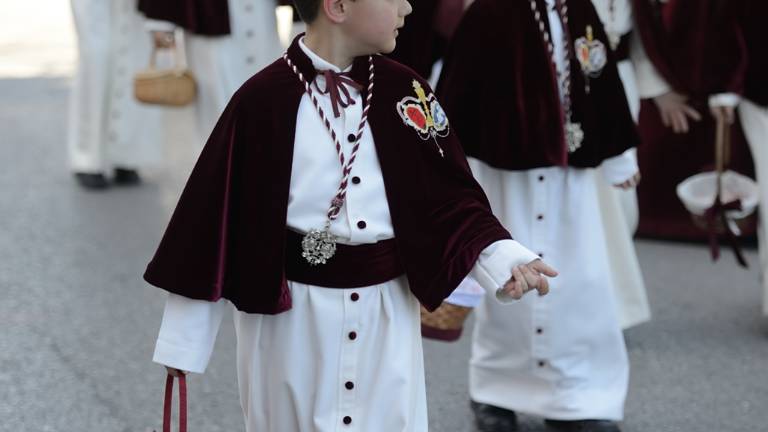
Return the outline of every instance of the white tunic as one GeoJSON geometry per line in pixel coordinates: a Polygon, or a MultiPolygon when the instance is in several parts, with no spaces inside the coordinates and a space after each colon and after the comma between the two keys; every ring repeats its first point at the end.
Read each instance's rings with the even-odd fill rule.
{"type": "MultiPolygon", "coordinates": [[[[623,416],[623,408],[628,382],[628,359],[619,323],[597,190],[598,174],[597,170],[555,167],[518,171],[497,170],[478,160],[470,158],[471,169],[488,195],[496,215],[519,241],[542,255],[546,261],[558,269],[560,275],[551,281],[551,293],[544,297],[531,296],[503,308],[488,295],[477,309],[470,368],[470,395],[473,400],[529,414],[560,420],[596,419],[620,420],[623,416]]],[[[608,183],[620,183],[632,176],[638,168],[632,151],[604,162],[608,183]]],[[[553,41],[561,41],[562,26],[557,13],[550,9],[549,18],[553,41]]],[[[562,57],[563,47],[555,46],[555,51],[562,57]]]]}
{"type": "MultiPolygon", "coordinates": [[[[418,302],[409,290],[405,276],[386,283],[358,289],[334,289],[289,282],[293,303],[292,310],[276,315],[247,314],[235,311],[239,384],[247,432],[426,432],[428,426],[418,302]]],[[[303,96],[298,111],[293,169],[289,195],[288,227],[302,232],[322,227],[330,200],[336,191],[340,177],[340,167],[331,139],[307,95],[303,96]]],[[[154,355],[155,362],[194,372],[203,372],[208,362],[221,319],[229,303],[224,300],[214,303],[169,295],[154,355]]],[[[357,159],[351,174],[360,178],[360,182],[351,184],[342,213],[332,226],[332,232],[348,244],[372,243],[394,237],[381,171],[370,130],[366,125],[357,159]],[[357,221],[367,221],[364,229],[358,228],[357,221]]],[[[511,266],[530,262],[538,257],[514,241],[502,239],[484,250],[471,274],[487,289],[493,291],[509,279],[511,266]]],[[[344,110],[340,118],[330,120],[340,137],[355,132],[361,115],[362,100],[359,92],[350,89],[357,103],[344,110]]],[[[318,69],[339,70],[308,50],[302,43],[302,47],[318,69]]],[[[319,101],[327,113],[333,113],[327,96],[322,96],[319,101]]],[[[345,151],[349,154],[352,145],[344,142],[345,151]]]]}
{"type": "MultiPolygon", "coordinates": [[[[611,271],[618,301],[620,321],[624,329],[637,325],[650,320],[651,314],[645,285],[633,241],[633,237],[639,221],[639,210],[635,188],[623,190],[614,187],[606,182],[598,182],[598,197],[603,218],[606,240],[611,251],[609,255],[611,271]]],[[[630,0],[591,0],[610,38],[621,38],[633,30],[633,14],[630,0]]],[[[622,81],[630,110],[636,123],[639,115],[640,101],[634,68],[630,60],[622,60],[617,65],[620,77],[622,81]]]]}
{"type": "Polygon", "coordinates": [[[161,112],[158,108],[140,104],[134,99],[132,91],[132,78],[136,70],[146,67],[150,53],[150,40],[143,26],[143,19],[136,11],[136,0],[72,0],[71,4],[77,33],[79,54],[77,72],[74,78],[69,116],[68,145],[70,164],[73,171],[91,173],[104,172],[114,167],[135,168],[159,163],[162,157],[161,112]]]}

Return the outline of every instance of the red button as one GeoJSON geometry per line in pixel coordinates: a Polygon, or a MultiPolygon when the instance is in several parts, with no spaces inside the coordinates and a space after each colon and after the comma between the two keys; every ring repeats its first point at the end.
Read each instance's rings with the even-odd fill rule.
{"type": "Polygon", "coordinates": [[[361,181],[362,180],[358,177],[356,176],[352,178],[352,183],[355,184],[359,184],[361,181]]]}
{"type": "Polygon", "coordinates": [[[365,229],[367,225],[365,221],[360,221],[357,223],[357,227],[360,229],[365,229]]]}
{"type": "Polygon", "coordinates": [[[544,216],[542,215],[538,215],[537,218],[539,220],[543,220],[544,218],[544,216]]]}
{"type": "Polygon", "coordinates": [[[348,334],[349,339],[351,340],[355,340],[357,337],[357,333],[353,331],[348,334]]]}
{"type": "Polygon", "coordinates": [[[356,138],[357,137],[353,134],[349,134],[347,137],[348,142],[352,143],[355,142],[356,138]]]}
{"type": "Polygon", "coordinates": [[[538,364],[539,367],[544,367],[546,364],[546,362],[544,361],[539,361],[538,364]]]}
{"type": "Polygon", "coordinates": [[[343,419],[344,424],[348,425],[352,423],[352,418],[348,416],[345,416],[343,419]]]}
{"type": "Polygon", "coordinates": [[[545,257],[544,256],[544,254],[542,253],[538,253],[538,256],[541,258],[545,257]]]}
{"type": "Polygon", "coordinates": [[[354,383],[350,381],[349,381],[345,383],[345,388],[349,390],[355,389],[354,388],[354,383]]]}
{"type": "Polygon", "coordinates": [[[538,179],[541,183],[542,182],[545,180],[545,177],[543,176],[539,176],[538,179]]]}
{"type": "Polygon", "coordinates": [[[541,328],[537,328],[536,331],[537,334],[541,334],[543,333],[543,329],[541,328]]]}
{"type": "Polygon", "coordinates": [[[352,293],[350,297],[352,301],[356,302],[357,301],[358,301],[360,297],[358,293],[352,293]]]}

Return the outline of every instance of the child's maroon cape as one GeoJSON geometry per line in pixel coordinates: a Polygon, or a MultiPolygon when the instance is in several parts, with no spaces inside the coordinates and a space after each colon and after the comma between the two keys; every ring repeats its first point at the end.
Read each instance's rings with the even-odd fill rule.
{"type": "MultiPolygon", "coordinates": [[[[275,314],[291,308],[291,300],[285,276],[285,252],[286,220],[291,174],[292,165],[297,111],[305,90],[293,72],[281,58],[247,81],[230,102],[205,146],[181,197],[160,245],[144,276],[148,282],[165,290],[191,298],[214,301],[227,297],[241,312],[275,314]]],[[[375,87],[368,119],[382,171],[398,251],[411,291],[426,308],[434,310],[468,274],[482,251],[496,241],[511,237],[492,214],[486,196],[471,174],[465,156],[453,131],[442,137],[424,139],[398,113],[398,102],[416,99],[414,80],[430,95],[430,87],[411,70],[383,56],[374,56],[375,87]],[[438,143],[445,153],[443,158],[438,151],[438,143]]],[[[287,53],[309,82],[317,73],[295,40],[287,53]]],[[[362,57],[355,60],[350,76],[365,88],[368,82],[368,58],[362,57]]]]}

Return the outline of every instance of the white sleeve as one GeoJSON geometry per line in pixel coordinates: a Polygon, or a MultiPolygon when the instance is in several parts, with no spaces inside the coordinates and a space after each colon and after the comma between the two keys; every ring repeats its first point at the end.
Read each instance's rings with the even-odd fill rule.
{"type": "Polygon", "coordinates": [[[741,96],[735,93],[721,93],[719,94],[711,95],[708,101],[709,107],[734,107],[738,106],[741,101],[741,96]]]}
{"type": "Polygon", "coordinates": [[[631,37],[630,50],[630,58],[636,72],[638,92],[641,99],[645,99],[654,98],[669,92],[673,89],[660,74],[647,55],[637,26],[631,37]]]}
{"type": "Polygon", "coordinates": [[[487,291],[493,293],[500,302],[505,303],[509,303],[515,300],[511,297],[498,291],[511,277],[512,268],[519,265],[527,264],[535,260],[539,259],[539,256],[526,248],[516,241],[508,239],[495,242],[486,248],[480,255],[475,265],[470,273],[471,278],[475,280],[479,285],[487,291]]]}
{"type": "Polygon", "coordinates": [[[602,169],[600,170],[605,180],[612,185],[618,185],[632,178],[639,170],[635,148],[630,148],[620,155],[604,160],[601,165],[602,169]]]}
{"type": "Polygon", "coordinates": [[[228,304],[228,300],[222,299],[217,302],[196,300],[174,294],[169,294],[165,307],[162,322],[154,352],[153,361],[163,365],[189,372],[203,373],[208,365],[222,319],[228,304]]]}

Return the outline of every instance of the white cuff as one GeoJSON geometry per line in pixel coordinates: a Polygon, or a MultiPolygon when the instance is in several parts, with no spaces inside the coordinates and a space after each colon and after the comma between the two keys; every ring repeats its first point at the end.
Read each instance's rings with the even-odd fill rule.
{"type": "Polygon", "coordinates": [[[189,372],[204,373],[211,356],[220,324],[228,302],[223,299],[217,302],[190,299],[179,295],[169,294],[166,304],[161,326],[152,360],[163,365],[189,372]]]}
{"type": "Polygon", "coordinates": [[[468,275],[444,302],[446,302],[454,305],[473,308],[478,306],[485,294],[485,290],[475,279],[468,275]]]}
{"type": "Polygon", "coordinates": [[[174,32],[177,26],[170,22],[159,20],[149,19],[145,19],[145,29],[149,31],[155,31],[174,32]]]}
{"type": "Polygon", "coordinates": [[[495,294],[497,299],[503,303],[509,303],[515,301],[512,297],[500,292],[496,291],[502,287],[511,279],[512,268],[519,265],[523,265],[539,259],[539,256],[526,248],[516,241],[507,239],[498,241],[490,245],[481,253],[470,275],[487,291],[495,294]]]}
{"type": "Polygon", "coordinates": [[[711,95],[709,98],[709,108],[718,107],[736,107],[741,101],[741,96],[735,93],[721,93],[719,94],[711,95]]]}
{"type": "Polygon", "coordinates": [[[635,148],[630,148],[620,155],[604,160],[601,166],[601,171],[604,178],[609,184],[614,185],[620,184],[632,178],[639,170],[635,148]]]}

